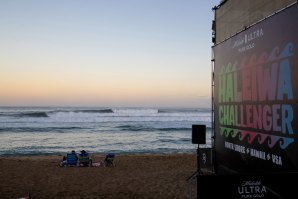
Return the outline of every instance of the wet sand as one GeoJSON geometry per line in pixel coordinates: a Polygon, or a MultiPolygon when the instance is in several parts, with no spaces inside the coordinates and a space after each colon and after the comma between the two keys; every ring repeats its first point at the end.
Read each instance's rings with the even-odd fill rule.
{"type": "MultiPolygon", "coordinates": [[[[72,199],[119,198],[167,198],[171,199],[176,198],[186,198],[188,189],[186,180],[196,169],[196,154],[177,154],[173,155],[116,155],[115,160],[115,167],[74,167],[60,168],[59,163],[63,156],[42,156],[20,157],[0,157],[0,198],[5,199],[12,199],[26,196],[29,191],[33,199],[60,198],[72,199]]],[[[105,158],[101,154],[92,156],[93,161],[97,162],[105,158]]]]}

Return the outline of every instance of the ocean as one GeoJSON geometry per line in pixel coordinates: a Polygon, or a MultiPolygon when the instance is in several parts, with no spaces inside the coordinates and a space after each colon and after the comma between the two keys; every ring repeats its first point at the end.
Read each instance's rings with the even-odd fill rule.
{"type": "Polygon", "coordinates": [[[91,153],[103,153],[130,154],[147,153],[151,154],[158,153],[195,153],[197,145],[191,143],[192,124],[204,124],[207,128],[207,143],[205,147],[211,145],[211,110],[207,108],[196,109],[184,108],[92,108],[73,107],[71,108],[51,107],[0,107],[0,156],[39,155],[64,154],[72,150],[80,151],[84,149],[91,153]]]}

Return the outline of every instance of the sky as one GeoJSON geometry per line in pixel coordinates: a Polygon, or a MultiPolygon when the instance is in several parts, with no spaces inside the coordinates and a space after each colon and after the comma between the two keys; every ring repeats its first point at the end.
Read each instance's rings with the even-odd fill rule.
{"type": "Polygon", "coordinates": [[[211,25],[214,15],[212,8],[219,4],[220,0],[86,0],[53,0],[49,1],[33,0],[0,0],[0,106],[78,106],[119,107],[211,107],[211,25]]]}

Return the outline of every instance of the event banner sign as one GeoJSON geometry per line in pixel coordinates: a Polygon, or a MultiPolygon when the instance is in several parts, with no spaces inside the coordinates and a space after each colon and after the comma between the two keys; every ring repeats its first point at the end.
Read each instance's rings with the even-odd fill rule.
{"type": "Polygon", "coordinates": [[[294,183],[298,176],[298,173],[272,173],[270,174],[251,174],[243,175],[245,174],[231,175],[199,175],[197,178],[197,198],[202,199],[218,198],[239,199],[243,199],[247,198],[252,199],[284,199],[297,198],[297,187],[296,183],[294,183]],[[285,182],[293,182],[291,183],[283,183],[285,182]]]}
{"type": "Polygon", "coordinates": [[[298,166],[298,45],[298,5],[296,4],[254,25],[246,30],[215,46],[214,51],[215,58],[214,77],[215,137],[216,163],[219,168],[228,168],[240,172],[298,172],[298,166]]]}

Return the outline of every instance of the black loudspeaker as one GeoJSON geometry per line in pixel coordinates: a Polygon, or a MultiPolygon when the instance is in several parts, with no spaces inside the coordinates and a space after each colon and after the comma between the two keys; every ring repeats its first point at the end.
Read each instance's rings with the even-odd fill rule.
{"type": "Polygon", "coordinates": [[[206,144],[206,125],[192,125],[192,143],[195,144],[206,144]]]}

